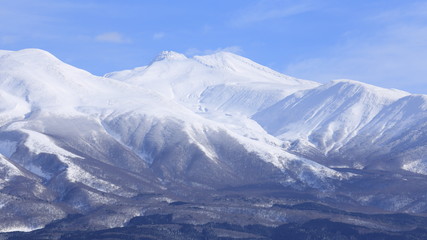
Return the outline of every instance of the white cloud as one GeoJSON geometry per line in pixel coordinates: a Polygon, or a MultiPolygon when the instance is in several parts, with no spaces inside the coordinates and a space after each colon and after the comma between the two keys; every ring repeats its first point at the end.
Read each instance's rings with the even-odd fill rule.
{"type": "Polygon", "coordinates": [[[152,37],[154,40],[158,40],[163,38],[167,35],[163,32],[158,32],[152,35],[154,36],[152,37]]]}
{"type": "Polygon", "coordinates": [[[116,32],[108,32],[99,35],[95,37],[95,40],[100,42],[117,43],[130,43],[131,41],[131,40],[127,38],[120,33],[116,32]]]}
{"type": "MultiPolygon", "coordinates": [[[[369,20],[376,19],[375,24],[379,25],[375,32],[372,32],[370,36],[363,35],[359,36],[353,36],[343,43],[330,49],[329,53],[325,56],[306,59],[292,63],[286,66],[285,73],[293,76],[320,81],[327,81],[339,78],[349,78],[391,88],[397,88],[417,93],[427,94],[427,69],[426,65],[427,61],[427,15],[419,14],[421,10],[419,5],[414,5],[409,8],[380,13],[378,16],[370,16],[369,20]]],[[[427,3],[424,8],[427,10],[427,3]]]]}
{"type": "Polygon", "coordinates": [[[303,13],[310,11],[314,9],[314,5],[306,1],[298,1],[296,4],[295,1],[283,0],[259,0],[259,1],[239,11],[235,17],[231,22],[233,26],[241,26],[253,23],[258,22],[264,21],[272,19],[284,18],[303,13]]]}
{"type": "Polygon", "coordinates": [[[191,48],[186,50],[185,54],[189,56],[200,55],[206,55],[213,54],[219,52],[229,52],[237,54],[239,54],[243,53],[243,49],[239,46],[228,46],[230,47],[219,48],[212,50],[213,49],[208,49],[202,50],[195,48],[191,48]]]}

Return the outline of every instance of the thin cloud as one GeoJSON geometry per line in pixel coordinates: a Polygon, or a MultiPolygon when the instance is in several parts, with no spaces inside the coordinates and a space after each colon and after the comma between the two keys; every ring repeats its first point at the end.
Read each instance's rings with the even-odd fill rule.
{"type": "Polygon", "coordinates": [[[289,1],[277,0],[261,0],[245,8],[238,12],[236,16],[232,19],[231,24],[234,26],[241,26],[263,21],[274,19],[284,18],[296,15],[310,11],[314,10],[314,5],[306,1],[300,1],[297,3],[289,1]]]}
{"type": "Polygon", "coordinates": [[[131,42],[130,39],[127,38],[120,33],[116,32],[106,32],[108,33],[103,33],[95,37],[95,40],[99,42],[116,43],[127,43],[131,42]]]}
{"type": "Polygon", "coordinates": [[[417,89],[418,93],[427,94],[427,87],[425,77],[427,74],[427,69],[425,65],[427,61],[427,23],[427,15],[419,14],[420,10],[420,5],[413,5],[412,7],[401,10],[395,10],[381,13],[376,16],[370,16],[369,19],[378,19],[377,23],[378,27],[377,31],[370,36],[359,37],[353,36],[344,43],[331,48],[328,56],[306,59],[286,65],[285,73],[298,77],[320,81],[327,81],[338,78],[349,78],[387,87],[408,90],[417,89]]]}
{"type": "Polygon", "coordinates": [[[86,2],[72,1],[66,1],[46,0],[42,1],[22,0],[15,0],[13,1],[1,1],[0,16],[0,26],[2,30],[7,29],[16,29],[17,32],[22,31],[22,28],[38,32],[40,29],[33,29],[37,27],[41,29],[56,23],[62,19],[61,12],[70,12],[83,9],[93,9],[98,6],[86,2]]]}
{"type": "Polygon", "coordinates": [[[387,11],[385,11],[374,16],[370,17],[370,19],[375,20],[382,22],[397,22],[406,20],[406,21],[410,20],[423,19],[427,16],[427,3],[425,2],[415,2],[417,3],[413,3],[410,7],[406,8],[402,8],[394,9],[387,11]]]}
{"type": "Polygon", "coordinates": [[[152,35],[154,36],[152,37],[154,40],[158,40],[163,38],[167,35],[163,32],[158,32],[152,35]]]}

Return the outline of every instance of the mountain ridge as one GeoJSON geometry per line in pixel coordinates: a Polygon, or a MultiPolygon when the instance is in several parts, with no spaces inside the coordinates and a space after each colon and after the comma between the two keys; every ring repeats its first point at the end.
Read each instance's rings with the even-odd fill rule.
{"type": "MultiPolygon", "coordinates": [[[[261,213],[271,207],[268,202],[281,203],[288,201],[317,201],[361,208],[369,207],[394,212],[399,211],[421,213],[427,212],[427,203],[419,193],[425,190],[423,183],[427,174],[427,95],[414,95],[398,90],[386,89],[351,80],[339,80],[324,84],[298,79],[281,74],[248,59],[231,53],[218,53],[190,58],[175,52],[163,52],[147,66],[112,73],[99,77],[64,63],[46,51],[33,49],[17,51],[0,52],[0,173],[1,216],[15,216],[0,222],[0,231],[29,231],[40,228],[69,214],[82,214],[91,220],[89,226],[98,229],[122,226],[133,217],[156,211],[166,203],[181,201],[197,202],[201,197],[208,202],[203,213],[188,209],[176,214],[184,219],[187,210],[197,218],[212,220],[213,216],[222,216],[233,222],[233,215],[215,201],[230,201],[225,189],[256,189],[235,191],[242,204],[254,197],[262,208],[255,219],[281,225],[285,216],[270,219],[261,213]],[[389,181],[405,187],[404,177],[414,184],[407,194],[400,195],[397,190],[381,189],[383,182],[389,181]],[[261,197],[250,195],[266,186],[270,195],[261,197]],[[15,198],[23,202],[21,207],[16,206],[15,198]],[[29,207],[35,210],[24,213],[29,207]],[[372,185],[364,191],[359,189],[372,185]]],[[[250,214],[251,206],[241,214],[250,214]]]]}

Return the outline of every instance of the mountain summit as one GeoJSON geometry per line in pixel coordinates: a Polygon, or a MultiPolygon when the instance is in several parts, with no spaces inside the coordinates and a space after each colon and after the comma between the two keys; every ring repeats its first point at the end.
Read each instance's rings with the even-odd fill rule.
{"type": "Polygon", "coordinates": [[[173,51],[163,51],[156,57],[154,61],[172,60],[184,60],[188,58],[184,55],[173,51]]]}

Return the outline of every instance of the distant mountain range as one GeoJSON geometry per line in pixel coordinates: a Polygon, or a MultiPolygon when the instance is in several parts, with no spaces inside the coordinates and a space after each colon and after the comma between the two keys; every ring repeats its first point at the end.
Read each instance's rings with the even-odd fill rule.
{"type": "MultiPolygon", "coordinates": [[[[175,52],[163,52],[147,66],[96,76],[62,62],[49,53],[39,49],[27,49],[19,51],[0,51],[0,232],[30,231],[63,221],[69,230],[96,230],[126,226],[132,218],[154,214],[172,214],[175,222],[181,224],[229,223],[242,225],[253,224],[277,226],[291,222],[302,222],[323,217],[349,224],[383,230],[399,226],[398,222],[383,222],[364,216],[328,212],[336,217],[282,207],[276,212],[278,204],[288,205],[313,202],[347,211],[385,213],[403,213],[423,215],[427,214],[427,95],[417,95],[394,89],[386,89],[351,80],[336,80],[325,84],[289,77],[235,54],[224,52],[190,58],[175,52]]],[[[415,223],[400,230],[409,230],[419,226],[415,223]]]]}

